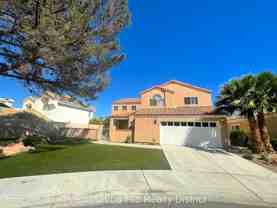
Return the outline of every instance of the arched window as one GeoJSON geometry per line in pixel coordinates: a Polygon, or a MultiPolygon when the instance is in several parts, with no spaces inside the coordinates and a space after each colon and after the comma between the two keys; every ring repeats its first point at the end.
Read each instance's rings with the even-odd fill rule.
{"type": "Polygon", "coordinates": [[[164,106],[164,99],[161,95],[157,94],[153,96],[150,98],[150,106],[164,106]]]}

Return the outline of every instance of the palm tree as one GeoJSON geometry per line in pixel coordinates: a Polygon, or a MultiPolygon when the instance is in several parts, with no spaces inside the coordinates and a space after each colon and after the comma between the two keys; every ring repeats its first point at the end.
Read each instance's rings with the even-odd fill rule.
{"type": "Polygon", "coordinates": [[[265,147],[268,152],[274,152],[274,150],[271,144],[270,139],[270,135],[269,135],[265,120],[265,114],[271,112],[276,112],[277,108],[277,77],[273,74],[270,72],[262,72],[256,76],[256,81],[253,95],[254,102],[256,106],[258,123],[262,139],[264,143],[265,147]]]}
{"type": "Polygon", "coordinates": [[[248,75],[240,79],[232,80],[224,86],[221,90],[220,95],[216,103],[217,111],[219,112],[223,112],[227,114],[232,115],[236,113],[247,118],[249,122],[250,129],[251,135],[253,139],[253,151],[257,153],[262,153],[265,149],[264,143],[263,143],[259,129],[258,124],[256,117],[256,108],[255,103],[253,99],[254,90],[253,86],[255,86],[256,81],[255,77],[251,75],[248,75]]]}

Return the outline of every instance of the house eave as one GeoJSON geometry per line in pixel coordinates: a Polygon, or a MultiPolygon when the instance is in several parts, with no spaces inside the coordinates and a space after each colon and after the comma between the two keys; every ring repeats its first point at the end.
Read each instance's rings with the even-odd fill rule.
{"type": "Polygon", "coordinates": [[[58,100],[58,105],[70,108],[81,110],[91,112],[95,112],[95,109],[93,108],[87,108],[79,106],[75,106],[59,101],[58,100]]]}

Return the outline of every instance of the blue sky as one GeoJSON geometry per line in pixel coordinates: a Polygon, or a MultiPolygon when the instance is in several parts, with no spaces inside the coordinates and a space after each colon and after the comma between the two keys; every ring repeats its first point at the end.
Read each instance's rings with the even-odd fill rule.
{"type": "MultiPolygon", "coordinates": [[[[136,97],[140,91],[156,84],[162,83],[171,79],[175,79],[207,88],[213,91],[214,98],[218,94],[219,88],[222,84],[232,78],[248,73],[255,73],[266,70],[277,72],[277,1],[271,0],[234,0],[230,1],[214,0],[183,1],[177,0],[166,1],[162,0],[144,0],[134,1],[130,0],[130,9],[132,13],[132,24],[121,34],[120,39],[122,50],[126,53],[127,59],[121,64],[113,69],[111,73],[111,84],[104,92],[100,93],[97,100],[90,102],[96,107],[98,116],[110,115],[112,101],[118,99],[126,97],[136,97]]],[[[17,81],[0,78],[0,97],[10,97],[16,99],[16,107],[20,107],[23,99],[29,95],[28,91],[17,81]]]]}

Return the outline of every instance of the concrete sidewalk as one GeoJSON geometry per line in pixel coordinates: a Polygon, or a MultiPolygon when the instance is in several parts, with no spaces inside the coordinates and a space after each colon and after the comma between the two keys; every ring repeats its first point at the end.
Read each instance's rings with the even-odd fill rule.
{"type": "MultiPolygon", "coordinates": [[[[88,172],[26,177],[3,179],[0,180],[0,199],[1,207],[9,208],[36,207],[94,207],[113,204],[125,203],[131,203],[135,204],[139,203],[170,202],[189,204],[194,201],[202,206],[208,202],[212,203],[216,202],[223,203],[234,203],[259,206],[267,206],[272,207],[276,205],[265,201],[243,185],[237,180],[231,176],[220,173],[209,174],[193,173],[195,172],[186,173],[175,171],[106,171],[102,172],[88,172]]],[[[266,188],[261,186],[262,190],[266,188]]],[[[257,177],[256,180],[261,180],[257,177]]]]}

